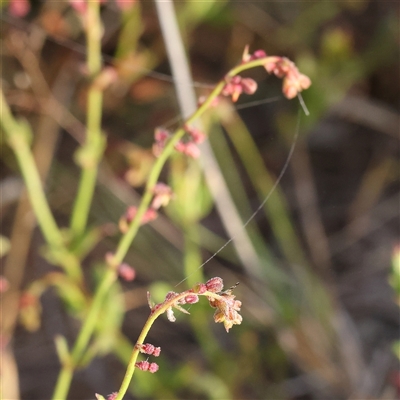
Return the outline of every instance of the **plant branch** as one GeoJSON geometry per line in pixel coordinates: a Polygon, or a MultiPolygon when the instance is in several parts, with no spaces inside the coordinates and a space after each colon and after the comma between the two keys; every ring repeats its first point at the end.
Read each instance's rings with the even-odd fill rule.
{"type": "Polygon", "coordinates": [[[95,84],[94,79],[100,72],[101,68],[101,47],[102,25],[100,15],[100,5],[99,0],[94,0],[87,3],[86,25],[88,54],[87,59],[87,67],[89,76],[92,80],[92,84],[89,89],[87,111],[87,128],[86,143],[79,151],[77,155],[77,160],[82,168],[81,178],[75,203],[73,208],[70,226],[73,233],[77,236],[82,235],[86,227],[95,188],[99,163],[102,157],[105,145],[105,139],[102,134],[101,127],[103,93],[102,88],[95,84]]]}

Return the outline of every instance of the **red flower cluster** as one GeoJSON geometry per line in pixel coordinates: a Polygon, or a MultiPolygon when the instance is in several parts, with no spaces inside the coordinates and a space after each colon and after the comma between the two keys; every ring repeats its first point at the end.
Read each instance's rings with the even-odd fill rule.
{"type": "Polygon", "coordinates": [[[160,355],[161,349],[160,347],[156,347],[153,345],[149,343],[145,343],[147,344],[138,344],[134,347],[137,347],[141,353],[156,356],[154,357],[158,357],[160,355]]]}
{"type": "MultiPolygon", "coordinates": [[[[203,132],[195,128],[185,125],[184,128],[187,134],[187,137],[185,141],[179,141],[175,146],[175,150],[184,154],[192,158],[198,158],[200,154],[200,150],[197,145],[201,143],[205,140],[206,136],[203,132]]],[[[158,127],[155,131],[155,142],[153,145],[153,154],[157,157],[161,154],[167,142],[171,135],[167,130],[158,127]]]]}
{"type": "MultiPolygon", "coordinates": [[[[150,207],[146,211],[141,220],[141,224],[145,224],[152,221],[157,218],[158,215],[157,210],[162,206],[166,206],[174,195],[171,188],[165,184],[161,183],[157,183],[154,187],[152,191],[154,196],[150,207]]],[[[135,206],[129,206],[126,211],[124,215],[120,218],[119,223],[119,228],[122,233],[126,233],[128,230],[131,223],[135,217],[137,213],[138,208],[135,206]]]]}
{"type": "Polygon", "coordinates": [[[249,78],[243,78],[238,75],[231,77],[226,77],[226,83],[221,93],[225,96],[231,96],[233,103],[237,101],[239,97],[243,92],[250,95],[255,93],[257,89],[257,83],[253,79],[249,78]]]}
{"type": "Polygon", "coordinates": [[[282,89],[285,96],[289,99],[296,97],[298,93],[305,89],[309,88],[311,84],[310,78],[300,72],[294,63],[285,57],[277,57],[278,60],[265,64],[265,68],[268,73],[272,73],[278,77],[283,79],[283,87],[282,89]]]}
{"type": "Polygon", "coordinates": [[[242,320],[242,317],[239,313],[242,303],[234,298],[236,297],[232,293],[233,287],[223,292],[223,280],[219,277],[215,277],[206,282],[206,284],[200,283],[196,285],[191,289],[180,294],[172,291],[166,295],[164,302],[155,305],[151,304],[149,292],[148,295],[148,299],[150,310],[154,313],[167,303],[171,304],[166,311],[168,320],[174,323],[176,319],[173,313],[173,307],[184,313],[188,314],[190,313],[180,306],[184,304],[193,304],[199,301],[199,295],[203,295],[207,297],[211,306],[216,309],[214,316],[214,321],[223,323],[227,332],[235,324],[241,324],[242,320]],[[182,297],[183,293],[186,295],[182,297]],[[177,298],[175,302],[173,300],[177,298]]]}
{"type": "Polygon", "coordinates": [[[143,371],[148,371],[152,373],[153,373],[157,372],[159,368],[158,364],[154,363],[150,363],[147,361],[139,361],[141,362],[136,362],[135,365],[138,368],[143,371]]]}
{"type": "MultiPolygon", "coordinates": [[[[242,64],[265,58],[266,60],[264,67],[269,74],[273,74],[280,78],[283,78],[283,86],[282,90],[285,96],[289,99],[296,97],[302,90],[309,88],[311,81],[308,77],[300,72],[294,63],[285,57],[271,56],[269,58],[264,50],[257,50],[252,54],[248,54],[248,45],[246,47],[242,57],[242,64]]],[[[223,95],[232,96],[232,101],[236,102],[242,92],[250,94],[254,93],[257,88],[257,83],[249,78],[242,78],[239,76],[234,76],[228,80],[222,92],[223,95]]]]}
{"type": "Polygon", "coordinates": [[[231,294],[234,287],[224,292],[221,292],[223,288],[223,283],[222,278],[216,277],[209,280],[206,284],[206,286],[209,292],[216,293],[217,296],[207,296],[210,306],[216,309],[214,316],[214,321],[217,323],[223,323],[227,333],[234,324],[240,325],[242,321],[242,317],[239,313],[242,304],[239,300],[235,300],[235,295],[231,294]]]}
{"type": "MultiPolygon", "coordinates": [[[[137,213],[138,208],[135,206],[129,206],[126,211],[124,215],[120,218],[119,223],[119,228],[122,233],[126,233],[128,230],[131,223],[135,217],[137,213]]],[[[157,218],[158,214],[156,210],[152,208],[148,208],[142,218],[141,223],[141,224],[145,224],[157,218]]]]}

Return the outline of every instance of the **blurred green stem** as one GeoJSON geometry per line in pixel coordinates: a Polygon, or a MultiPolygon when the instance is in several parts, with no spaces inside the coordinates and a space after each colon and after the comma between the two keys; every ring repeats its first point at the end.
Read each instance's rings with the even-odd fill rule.
{"type": "MultiPolygon", "coordinates": [[[[102,135],[101,128],[102,108],[103,94],[102,90],[93,81],[88,93],[87,118],[87,130],[86,143],[80,150],[83,159],[77,161],[82,165],[82,173],[77,195],[72,213],[70,228],[76,236],[82,235],[86,227],[96,183],[98,165],[102,157],[105,141],[102,135]]],[[[87,2],[87,13],[86,18],[87,30],[87,66],[89,77],[93,80],[101,72],[101,47],[102,25],[100,17],[100,7],[99,0],[87,2]]]]}
{"type": "Polygon", "coordinates": [[[56,262],[64,268],[68,275],[76,281],[81,282],[82,278],[82,274],[78,260],[70,254],[66,248],[60,231],[55,221],[46,198],[38,170],[31,150],[29,144],[32,134],[30,126],[25,121],[17,121],[13,116],[7,103],[2,90],[0,89],[1,117],[0,121],[9,143],[15,153],[28,193],[30,201],[39,225],[45,239],[52,251],[53,255],[56,255],[56,262]]]}

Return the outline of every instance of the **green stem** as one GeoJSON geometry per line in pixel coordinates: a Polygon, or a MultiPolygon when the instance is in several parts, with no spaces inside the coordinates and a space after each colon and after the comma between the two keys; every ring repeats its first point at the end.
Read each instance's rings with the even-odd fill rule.
{"type": "Polygon", "coordinates": [[[50,247],[57,256],[57,263],[63,266],[68,275],[78,282],[82,281],[82,275],[80,266],[76,259],[69,254],[64,244],[63,238],[53,216],[46,198],[40,176],[31,150],[29,144],[29,139],[32,135],[31,130],[28,124],[22,121],[17,121],[13,116],[7,103],[2,90],[0,88],[1,116],[1,125],[6,134],[9,144],[13,149],[24,180],[32,207],[40,228],[46,241],[50,247]]]}
{"type": "MultiPolygon", "coordinates": [[[[133,375],[136,368],[136,361],[140,352],[139,345],[143,344],[145,339],[155,320],[169,308],[175,304],[181,299],[185,297],[189,294],[193,294],[193,290],[188,290],[179,294],[175,297],[168,301],[161,304],[159,308],[153,308],[153,309],[144,326],[139,336],[133,351],[130,358],[124,378],[115,400],[121,400],[127,391],[133,375]]],[[[221,297],[217,294],[208,291],[200,295],[215,298],[219,298],[221,297]]]]}
{"type": "Polygon", "coordinates": [[[52,399],[57,400],[65,399],[67,395],[73,375],[73,371],[79,363],[80,360],[86,348],[98,320],[97,320],[103,301],[116,277],[114,270],[110,268],[105,273],[105,275],[93,299],[89,312],[85,318],[84,322],[71,353],[71,363],[64,364],[59,375],[54,393],[52,399]]]}
{"type": "MultiPolygon", "coordinates": [[[[86,142],[81,151],[86,152],[87,159],[81,160],[82,170],[80,183],[71,218],[70,228],[76,236],[83,234],[87,223],[96,183],[98,166],[104,150],[104,141],[101,131],[101,126],[103,95],[102,89],[92,84],[88,93],[87,120],[87,131],[86,142]]],[[[102,27],[100,15],[100,5],[98,0],[87,2],[87,47],[88,51],[87,64],[88,72],[91,79],[93,79],[100,73],[101,67],[101,35],[102,27]]]]}

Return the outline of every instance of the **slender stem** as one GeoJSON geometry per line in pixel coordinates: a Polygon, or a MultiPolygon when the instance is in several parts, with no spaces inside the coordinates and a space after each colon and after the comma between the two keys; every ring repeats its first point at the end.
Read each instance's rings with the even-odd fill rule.
{"type": "Polygon", "coordinates": [[[52,399],[57,400],[65,399],[67,395],[73,375],[73,370],[78,364],[86,348],[98,320],[97,319],[104,299],[116,277],[115,271],[110,268],[105,273],[105,275],[93,299],[89,312],[85,318],[84,322],[77,339],[73,347],[71,354],[71,358],[72,364],[64,364],[59,375],[54,393],[52,399]]]}
{"type": "Polygon", "coordinates": [[[31,204],[41,230],[46,241],[50,247],[57,256],[57,261],[65,270],[70,277],[79,282],[83,279],[79,264],[75,258],[69,254],[64,244],[63,238],[50,209],[33,155],[29,145],[29,139],[31,136],[31,130],[28,124],[22,121],[16,121],[12,114],[4,96],[3,92],[0,88],[1,118],[1,125],[5,132],[10,145],[13,149],[17,159],[28,193],[31,204]]]}
{"type": "MultiPolygon", "coordinates": [[[[121,400],[127,391],[133,375],[136,368],[136,361],[140,352],[138,344],[139,345],[143,344],[145,339],[155,320],[169,308],[173,306],[179,300],[185,297],[189,294],[193,293],[193,290],[188,290],[179,294],[175,297],[168,301],[161,304],[160,308],[154,308],[150,314],[139,336],[133,351],[131,355],[125,375],[115,400],[121,400]]],[[[210,297],[217,298],[221,297],[219,295],[208,291],[200,295],[210,297]]]]}
{"type": "MultiPolygon", "coordinates": [[[[81,150],[86,153],[87,159],[81,161],[82,169],[81,178],[76,199],[72,213],[70,226],[75,235],[81,235],[85,229],[95,188],[99,161],[102,156],[104,148],[104,141],[101,131],[101,125],[103,94],[102,90],[93,83],[89,90],[88,96],[87,115],[87,129],[86,142],[81,150]]],[[[101,35],[102,27],[100,15],[100,7],[99,0],[94,0],[87,3],[86,27],[87,37],[87,47],[88,51],[87,62],[88,73],[91,79],[95,78],[99,73],[101,69],[101,35]]]]}

